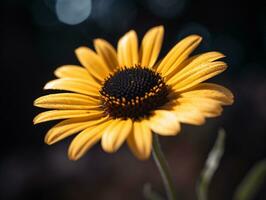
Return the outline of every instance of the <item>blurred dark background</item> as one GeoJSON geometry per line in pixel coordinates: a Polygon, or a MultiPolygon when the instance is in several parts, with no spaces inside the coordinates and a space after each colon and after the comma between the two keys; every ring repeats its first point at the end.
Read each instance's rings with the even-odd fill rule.
{"type": "MultiPolygon", "coordinates": [[[[162,56],[179,40],[188,34],[195,33],[202,35],[204,39],[197,52],[216,50],[228,55],[225,60],[230,65],[227,71],[212,80],[231,89],[235,96],[234,106],[226,107],[222,116],[214,119],[208,119],[206,125],[198,127],[183,125],[181,134],[176,137],[161,137],[162,146],[170,165],[174,180],[180,199],[196,200],[195,185],[207,155],[213,144],[219,127],[224,127],[227,133],[225,154],[211,185],[209,194],[211,200],[230,200],[237,186],[248,171],[256,162],[265,158],[266,152],[266,72],[266,3],[258,0],[244,2],[227,0],[214,1],[170,0],[74,0],[33,0],[29,1],[1,0],[0,34],[1,61],[0,65],[1,75],[1,128],[0,199],[6,200],[19,199],[60,200],[115,199],[143,199],[142,188],[145,183],[150,182],[155,189],[164,195],[162,181],[152,159],[144,162],[136,160],[125,146],[118,153],[111,155],[104,153],[98,144],[78,162],[69,161],[67,157],[67,148],[71,138],[50,147],[43,143],[44,134],[54,122],[33,126],[32,119],[40,110],[32,106],[33,100],[43,94],[42,88],[47,81],[54,78],[53,71],[59,66],[65,64],[78,64],[73,51],[79,46],[84,45],[92,46],[92,39],[98,37],[106,38],[115,46],[117,39],[130,29],[136,29],[140,39],[150,27],[163,24],[165,28],[165,38],[162,52],[162,56]]],[[[256,196],[257,200],[266,200],[266,182],[256,196]]]]}

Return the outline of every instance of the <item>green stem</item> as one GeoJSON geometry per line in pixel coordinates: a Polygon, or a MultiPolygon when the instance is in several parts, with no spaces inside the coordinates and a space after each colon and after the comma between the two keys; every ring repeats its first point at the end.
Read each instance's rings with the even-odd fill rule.
{"type": "Polygon", "coordinates": [[[156,164],[160,172],[161,176],[163,180],[164,186],[167,194],[168,200],[176,200],[176,195],[172,179],[170,175],[168,164],[162,151],[161,148],[159,141],[159,138],[157,134],[153,134],[153,147],[152,154],[156,164]]]}

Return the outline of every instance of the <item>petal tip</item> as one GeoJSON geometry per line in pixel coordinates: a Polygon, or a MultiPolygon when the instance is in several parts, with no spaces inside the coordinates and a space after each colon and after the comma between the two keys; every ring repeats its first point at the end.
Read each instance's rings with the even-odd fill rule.
{"type": "Polygon", "coordinates": [[[234,102],[234,97],[232,93],[232,98],[231,96],[227,105],[232,105],[234,102]]]}
{"type": "Polygon", "coordinates": [[[228,64],[223,62],[224,71],[225,70],[228,68],[228,64]]]}
{"type": "Polygon", "coordinates": [[[49,82],[45,84],[43,88],[45,90],[50,89],[52,86],[52,82],[49,82]]]}
{"type": "Polygon", "coordinates": [[[34,100],[33,105],[36,107],[40,107],[41,104],[45,102],[44,96],[40,96],[42,97],[38,97],[38,98],[34,100]]]}
{"type": "Polygon", "coordinates": [[[192,34],[191,36],[198,40],[202,40],[203,38],[203,37],[197,34],[192,34]]]}
{"type": "Polygon", "coordinates": [[[218,52],[216,53],[220,54],[220,58],[222,58],[226,57],[226,55],[220,52],[218,52]]]}
{"type": "Polygon", "coordinates": [[[81,47],[76,48],[74,51],[76,54],[80,53],[80,50],[81,52],[83,48],[81,47]]]}
{"type": "MultiPolygon", "coordinates": [[[[212,54],[211,59],[214,59],[212,61],[220,59],[225,57],[227,56],[222,53],[218,51],[214,51],[210,52],[211,56],[212,54]]],[[[208,54],[207,52],[206,54],[208,54]]]]}
{"type": "Polygon", "coordinates": [[[203,37],[198,35],[197,36],[197,40],[196,38],[197,43],[200,43],[203,39],[203,37]]]}
{"type": "Polygon", "coordinates": [[[37,117],[39,116],[36,116],[33,120],[33,124],[35,125],[39,123],[39,121],[37,117]]]}
{"type": "Polygon", "coordinates": [[[162,25],[161,25],[154,27],[154,28],[160,31],[164,31],[164,26],[162,25]]]}
{"type": "Polygon", "coordinates": [[[137,157],[138,159],[144,161],[149,159],[150,158],[150,154],[146,154],[148,155],[140,155],[142,156],[138,155],[137,157]]]}
{"type": "Polygon", "coordinates": [[[60,75],[63,70],[62,69],[64,68],[61,67],[59,67],[55,69],[54,74],[56,77],[60,77],[60,75]]]}
{"type": "Polygon", "coordinates": [[[71,160],[75,161],[81,158],[83,154],[80,152],[80,150],[78,146],[73,144],[73,140],[68,149],[68,156],[69,160],[71,160]]]}
{"type": "Polygon", "coordinates": [[[51,131],[48,131],[48,132],[45,137],[44,139],[44,143],[48,144],[46,145],[51,145],[55,143],[57,141],[53,141],[53,138],[49,135],[51,135],[51,131]]]}
{"type": "Polygon", "coordinates": [[[78,47],[74,50],[77,51],[81,51],[87,49],[89,49],[85,46],[82,46],[78,47]]]}
{"type": "Polygon", "coordinates": [[[96,45],[99,44],[103,42],[104,41],[100,38],[97,38],[93,39],[93,42],[94,46],[98,46],[96,45]]]}
{"type": "Polygon", "coordinates": [[[194,42],[193,43],[199,44],[203,39],[203,37],[199,35],[195,34],[191,34],[193,35],[189,35],[188,38],[192,38],[190,39],[194,42]]]}
{"type": "Polygon", "coordinates": [[[56,142],[53,142],[49,140],[44,140],[45,143],[50,146],[51,145],[55,143],[56,142]]]}
{"type": "Polygon", "coordinates": [[[129,34],[136,34],[135,30],[132,29],[127,32],[129,34]]]}
{"type": "Polygon", "coordinates": [[[37,107],[38,106],[39,98],[38,98],[33,101],[33,105],[37,107]]]}
{"type": "Polygon", "coordinates": [[[75,51],[74,51],[78,58],[79,55],[80,57],[80,54],[84,54],[83,53],[89,50],[89,48],[85,46],[81,46],[77,48],[76,47],[75,51]]]}
{"type": "Polygon", "coordinates": [[[68,155],[69,160],[75,161],[79,159],[79,157],[74,153],[76,152],[73,152],[72,148],[69,148],[68,155]]]}
{"type": "Polygon", "coordinates": [[[136,39],[134,38],[137,38],[137,34],[135,30],[130,30],[121,38],[123,42],[124,41],[125,42],[128,38],[128,37],[136,39]]]}
{"type": "Polygon", "coordinates": [[[69,160],[73,161],[77,161],[79,158],[68,155],[69,160]]]}

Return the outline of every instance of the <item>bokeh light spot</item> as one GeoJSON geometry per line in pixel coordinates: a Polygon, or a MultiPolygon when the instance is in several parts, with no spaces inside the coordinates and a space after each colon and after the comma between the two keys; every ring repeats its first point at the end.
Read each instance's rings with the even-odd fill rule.
{"type": "Polygon", "coordinates": [[[56,5],[56,12],[58,19],[62,22],[70,25],[74,25],[78,24],[82,22],[88,18],[91,12],[91,0],[57,0],[56,5]]]}

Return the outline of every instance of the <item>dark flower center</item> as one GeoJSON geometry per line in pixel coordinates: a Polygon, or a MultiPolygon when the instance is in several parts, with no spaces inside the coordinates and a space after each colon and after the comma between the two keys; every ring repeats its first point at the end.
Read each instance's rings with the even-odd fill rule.
{"type": "Polygon", "coordinates": [[[129,68],[126,67],[117,71],[106,79],[100,92],[102,99],[102,104],[104,109],[106,113],[115,118],[131,118],[136,120],[142,117],[149,116],[151,111],[163,105],[168,101],[167,96],[169,92],[169,88],[167,86],[164,82],[160,74],[148,68],[144,67],[137,66],[129,68]]]}

